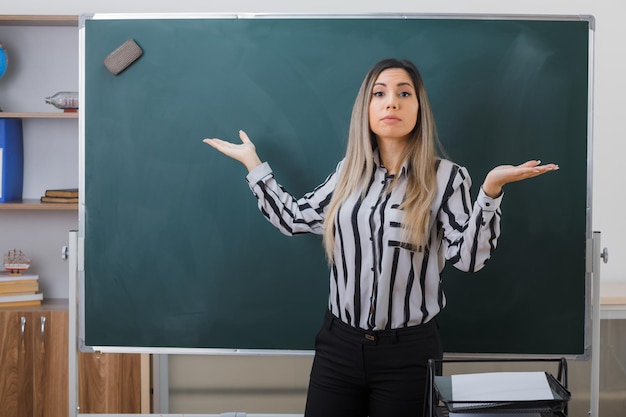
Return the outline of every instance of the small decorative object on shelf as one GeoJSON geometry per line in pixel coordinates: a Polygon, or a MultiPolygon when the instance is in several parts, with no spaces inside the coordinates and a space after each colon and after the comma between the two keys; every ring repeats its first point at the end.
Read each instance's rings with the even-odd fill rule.
{"type": "Polygon", "coordinates": [[[31,260],[25,256],[25,254],[20,250],[14,249],[4,254],[4,269],[8,271],[10,275],[20,275],[29,268],[31,264],[31,260]]]}
{"type": "Polygon", "coordinates": [[[69,111],[78,109],[79,98],[77,92],[73,92],[61,91],[63,92],[58,92],[52,96],[46,98],[45,100],[47,104],[51,104],[57,108],[69,111]]]}

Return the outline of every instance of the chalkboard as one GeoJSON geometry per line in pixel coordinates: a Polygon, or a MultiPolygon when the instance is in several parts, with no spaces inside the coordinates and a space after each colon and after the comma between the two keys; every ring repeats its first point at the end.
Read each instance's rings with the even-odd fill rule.
{"type": "Polygon", "coordinates": [[[287,17],[95,17],[83,21],[84,110],[82,169],[85,184],[81,199],[81,236],[84,240],[81,304],[84,346],[117,348],[291,351],[311,350],[327,304],[329,273],[318,236],[284,237],[263,218],[244,179],[245,168],[201,142],[207,136],[237,141],[239,128],[248,132],[263,159],[269,161],[282,185],[298,197],[321,183],[344,154],[351,107],[364,74],[377,61],[386,57],[409,58],[420,68],[431,100],[440,136],[449,158],[467,167],[474,181],[473,197],[490,168],[536,158],[561,165],[558,172],[505,187],[502,234],[495,256],[479,274],[459,273],[448,265],[442,277],[449,304],[439,318],[445,352],[580,355],[586,352],[586,240],[590,238],[589,109],[590,20],[584,18],[410,17],[377,16],[287,17]],[[143,49],[143,55],[118,76],[107,71],[102,60],[130,37],[143,49]]]}

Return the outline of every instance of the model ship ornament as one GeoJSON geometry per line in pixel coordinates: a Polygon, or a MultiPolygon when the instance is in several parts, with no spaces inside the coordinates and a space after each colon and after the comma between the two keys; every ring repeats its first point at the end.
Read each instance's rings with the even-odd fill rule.
{"type": "Polygon", "coordinates": [[[14,249],[4,254],[4,269],[8,271],[10,275],[20,275],[21,273],[29,268],[31,264],[31,260],[27,258],[21,250],[14,249]]]}

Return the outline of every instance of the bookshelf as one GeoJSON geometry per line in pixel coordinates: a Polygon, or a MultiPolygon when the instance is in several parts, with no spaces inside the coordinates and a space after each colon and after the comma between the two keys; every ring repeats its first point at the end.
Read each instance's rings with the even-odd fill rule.
{"type": "Polygon", "coordinates": [[[69,15],[0,15],[0,41],[7,50],[9,57],[9,69],[0,82],[0,106],[4,111],[0,112],[0,118],[22,120],[25,158],[24,163],[24,200],[0,204],[0,211],[5,216],[20,210],[60,212],[78,211],[78,204],[66,204],[40,203],[37,197],[49,188],[64,188],[78,184],[77,171],[66,166],[78,164],[75,155],[78,148],[78,113],[61,111],[44,102],[43,98],[57,91],[77,89],[77,66],[71,63],[78,60],[75,44],[78,34],[79,16],[69,15]],[[70,63],[70,68],[63,69],[64,63],[70,63]],[[70,161],[64,160],[70,150],[70,161]],[[10,65],[15,61],[15,69],[10,65]]]}
{"type": "Polygon", "coordinates": [[[9,65],[6,72],[0,80],[0,118],[22,120],[24,152],[24,186],[21,200],[0,203],[0,251],[4,252],[16,247],[24,250],[33,261],[33,268],[41,275],[43,290],[46,298],[67,299],[69,290],[67,282],[67,265],[55,255],[67,242],[68,231],[78,228],[78,203],[41,203],[40,199],[47,189],[76,187],[78,183],[79,112],[65,112],[46,103],[44,99],[58,91],[78,91],[79,71],[78,43],[79,25],[79,16],[53,15],[0,15],[0,41],[7,52],[9,65]]]}

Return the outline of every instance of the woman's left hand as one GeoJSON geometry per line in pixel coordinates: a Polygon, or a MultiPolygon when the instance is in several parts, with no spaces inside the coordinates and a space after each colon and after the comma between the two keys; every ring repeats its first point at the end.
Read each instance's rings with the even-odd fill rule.
{"type": "Polygon", "coordinates": [[[505,184],[539,176],[547,172],[558,170],[559,166],[555,164],[549,164],[541,165],[541,161],[537,160],[532,160],[516,166],[510,165],[501,165],[491,170],[486,177],[482,187],[484,192],[490,197],[494,198],[500,195],[505,184]]]}

